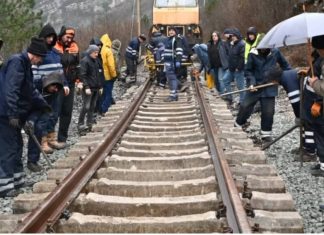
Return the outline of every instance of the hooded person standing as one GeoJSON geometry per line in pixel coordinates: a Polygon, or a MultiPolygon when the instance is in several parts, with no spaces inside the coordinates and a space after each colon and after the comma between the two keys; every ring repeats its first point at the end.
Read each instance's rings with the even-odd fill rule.
{"type": "Polygon", "coordinates": [[[24,173],[22,161],[23,142],[21,130],[26,124],[33,125],[28,119],[33,111],[43,110],[49,106],[34,86],[33,82],[32,65],[36,65],[42,62],[42,59],[47,55],[47,50],[43,39],[33,37],[27,51],[11,56],[7,62],[1,67],[0,92],[0,163],[0,197],[14,197],[19,193],[18,189],[24,184],[24,173]]]}
{"type": "Polygon", "coordinates": [[[101,55],[103,63],[104,77],[105,79],[103,87],[103,100],[101,108],[102,113],[105,114],[108,110],[112,103],[113,97],[112,99],[112,94],[114,83],[117,77],[117,74],[115,61],[112,49],[112,44],[108,34],[104,34],[100,39],[103,44],[103,46],[101,50],[101,55]]]}
{"type": "Polygon", "coordinates": [[[256,28],[256,27],[251,26],[253,27],[249,27],[246,34],[245,45],[245,52],[244,59],[246,64],[247,62],[248,56],[252,48],[256,48],[256,47],[261,40],[264,35],[265,34],[259,34],[256,28]]]}
{"type": "Polygon", "coordinates": [[[83,85],[82,96],[83,101],[83,105],[79,116],[78,127],[79,133],[83,134],[85,130],[91,130],[93,122],[93,116],[97,100],[99,96],[99,93],[102,93],[102,84],[100,79],[100,75],[101,65],[97,58],[99,53],[99,47],[95,45],[89,45],[87,51],[87,55],[81,60],[80,67],[80,78],[83,85]],[[84,122],[85,120],[85,115],[87,115],[87,119],[86,126],[84,122]]]}
{"type": "Polygon", "coordinates": [[[75,30],[70,27],[62,26],[62,27],[58,36],[58,39],[54,47],[55,50],[60,54],[61,58],[61,62],[63,66],[64,75],[67,81],[67,86],[64,86],[64,89],[58,93],[57,109],[59,117],[59,128],[58,130],[57,141],[62,149],[67,146],[66,143],[68,136],[68,132],[72,117],[74,99],[75,83],[78,77],[79,53],[79,48],[77,44],[74,40],[75,34],[75,30]]]}
{"type": "MultiPolygon", "coordinates": [[[[63,66],[61,63],[61,57],[58,51],[53,49],[57,41],[57,35],[54,29],[51,24],[46,24],[39,33],[39,37],[44,39],[48,51],[41,64],[32,66],[35,87],[41,92],[43,88],[43,82],[44,76],[48,75],[52,73],[56,73],[61,74],[61,78],[64,83],[65,89],[68,89],[68,85],[65,79],[63,72],[63,66]]],[[[37,121],[39,122],[38,126],[41,127],[41,144],[42,148],[45,153],[49,154],[53,153],[53,149],[59,149],[63,148],[62,144],[58,143],[56,139],[55,130],[55,126],[58,120],[58,115],[57,104],[58,94],[56,93],[50,96],[47,101],[51,105],[52,111],[42,118],[44,119],[37,121]]],[[[34,160],[30,159],[30,162],[35,162],[34,160]]]]}
{"type": "MultiPolygon", "coordinates": [[[[241,90],[245,88],[244,67],[244,62],[245,44],[242,38],[240,31],[237,29],[232,29],[231,33],[232,33],[230,45],[229,44],[228,59],[229,68],[225,73],[223,78],[224,82],[224,85],[226,92],[231,92],[231,83],[234,79],[238,90],[241,90]]],[[[244,92],[240,92],[240,96],[239,103],[242,103],[244,98],[245,93],[244,92]]],[[[232,96],[228,95],[226,98],[231,105],[232,102],[232,96]]]]}

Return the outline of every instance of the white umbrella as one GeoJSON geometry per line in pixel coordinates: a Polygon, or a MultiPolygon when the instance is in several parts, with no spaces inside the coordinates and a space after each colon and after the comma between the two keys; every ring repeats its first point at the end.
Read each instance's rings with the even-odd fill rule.
{"type": "Polygon", "coordinates": [[[312,37],[320,35],[324,35],[324,13],[303,13],[285,20],[281,22],[272,28],[264,37],[260,42],[257,47],[258,49],[263,48],[272,48],[293,45],[301,44],[309,42],[312,37]]]}
{"type": "MultiPolygon", "coordinates": [[[[313,78],[314,74],[311,57],[311,38],[315,36],[324,35],[324,13],[303,13],[296,16],[290,18],[281,22],[272,28],[263,38],[260,42],[257,47],[258,49],[267,48],[272,48],[286,46],[302,44],[307,44],[308,48],[307,58],[311,69],[311,75],[313,78]]],[[[301,102],[301,106],[302,104],[303,90],[302,88],[300,92],[301,102]]],[[[302,124],[300,127],[300,139],[302,140],[302,124]]],[[[304,78],[300,80],[301,89],[303,85],[304,78]]],[[[303,142],[304,141],[300,141],[300,149],[304,148],[303,147],[303,142]]],[[[302,160],[302,151],[300,151],[300,156],[302,160]]],[[[302,113],[302,105],[301,107],[300,112],[302,113]]]]}

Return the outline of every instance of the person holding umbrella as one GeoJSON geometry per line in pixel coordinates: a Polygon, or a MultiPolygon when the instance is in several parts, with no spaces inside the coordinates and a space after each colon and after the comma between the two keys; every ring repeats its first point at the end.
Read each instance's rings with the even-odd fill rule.
{"type": "Polygon", "coordinates": [[[312,63],[314,76],[310,75],[306,83],[304,92],[304,96],[305,120],[312,124],[314,128],[314,132],[315,142],[317,149],[317,154],[319,158],[319,163],[311,168],[311,175],[316,176],[324,177],[324,131],[323,96],[324,94],[321,86],[323,86],[324,60],[324,35],[320,35],[311,38],[313,48],[315,48],[319,55],[312,63]]]}

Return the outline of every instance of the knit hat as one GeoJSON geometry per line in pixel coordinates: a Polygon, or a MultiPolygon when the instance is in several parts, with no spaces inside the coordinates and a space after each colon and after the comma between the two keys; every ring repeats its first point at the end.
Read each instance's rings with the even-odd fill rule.
{"type": "Polygon", "coordinates": [[[120,51],[121,45],[121,44],[120,40],[116,39],[112,41],[112,48],[118,51],[120,51]]]}
{"type": "Polygon", "coordinates": [[[28,52],[34,55],[40,56],[41,57],[45,57],[47,53],[47,49],[45,43],[43,39],[37,37],[33,37],[31,40],[31,44],[28,46],[27,51],[28,52]]]}
{"type": "Polygon", "coordinates": [[[324,35],[320,35],[318,36],[312,37],[312,46],[317,49],[324,49],[324,35]]]}
{"type": "Polygon", "coordinates": [[[97,45],[91,44],[93,45],[89,45],[88,49],[86,51],[89,55],[93,53],[94,52],[99,52],[99,47],[97,45]]]}

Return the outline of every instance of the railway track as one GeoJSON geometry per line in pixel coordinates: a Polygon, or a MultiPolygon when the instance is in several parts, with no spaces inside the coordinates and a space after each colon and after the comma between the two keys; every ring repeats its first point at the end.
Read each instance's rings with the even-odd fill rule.
{"type": "Polygon", "coordinates": [[[14,201],[15,213],[27,213],[20,217],[15,232],[31,232],[52,231],[66,233],[151,232],[185,233],[192,232],[234,232],[249,233],[253,231],[260,232],[303,232],[303,220],[296,211],[291,195],[286,192],[283,180],[278,176],[273,166],[266,164],[266,158],[263,151],[256,147],[243,131],[233,127],[233,117],[222,100],[218,100],[207,90],[201,89],[197,80],[186,93],[180,93],[178,102],[166,103],[162,100],[168,96],[168,90],[158,89],[146,81],[133,98],[128,97],[125,101],[119,103],[109,111],[109,115],[101,120],[88,135],[80,138],[80,142],[70,149],[66,158],[57,162],[54,169],[48,173],[48,180],[34,185],[34,195],[21,195],[14,201]]]}

